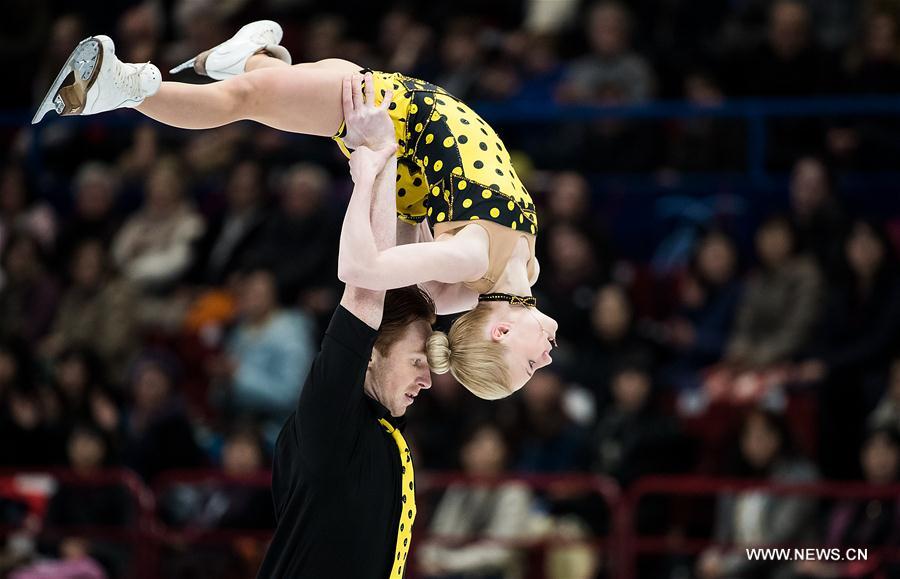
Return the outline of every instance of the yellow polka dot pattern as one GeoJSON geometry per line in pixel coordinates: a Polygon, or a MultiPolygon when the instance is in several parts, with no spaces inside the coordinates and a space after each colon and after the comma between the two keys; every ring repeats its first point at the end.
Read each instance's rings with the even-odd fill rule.
{"type": "MultiPolygon", "coordinates": [[[[397,73],[373,72],[377,105],[387,90],[393,90],[394,98],[389,110],[398,142],[397,211],[400,219],[414,224],[426,218],[434,224],[439,215],[443,221],[468,221],[477,218],[490,220],[507,227],[518,221],[518,230],[537,232],[537,217],[534,204],[512,165],[509,153],[494,130],[470,108],[438,86],[397,73]]],[[[349,154],[341,139],[345,132],[343,125],[335,138],[345,154],[349,154]]]]}
{"type": "Polygon", "coordinates": [[[379,419],[380,423],[392,437],[398,448],[401,464],[401,509],[394,560],[390,576],[393,579],[402,578],[404,574],[411,540],[411,532],[417,511],[415,500],[415,489],[413,464],[409,448],[402,434],[385,419],[379,419]]]}

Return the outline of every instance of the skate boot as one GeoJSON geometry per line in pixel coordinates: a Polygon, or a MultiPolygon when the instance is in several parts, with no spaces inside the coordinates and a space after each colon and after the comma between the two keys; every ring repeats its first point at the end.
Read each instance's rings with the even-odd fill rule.
{"type": "Polygon", "coordinates": [[[198,74],[219,80],[239,75],[245,72],[245,65],[250,56],[263,51],[291,65],[291,57],[287,49],[279,45],[283,34],[281,26],[274,21],[262,20],[245,25],[229,40],[171,69],[170,73],[175,74],[192,67],[198,74]]]}
{"type": "Polygon", "coordinates": [[[116,56],[113,40],[106,36],[100,35],[87,38],[79,43],[71,54],[44,98],[32,120],[32,124],[38,123],[50,110],[54,110],[60,115],[89,115],[121,108],[132,108],[138,106],[147,97],[156,93],[161,83],[161,74],[157,67],[149,63],[139,64],[122,63],[116,56]],[[66,86],[62,86],[70,74],[74,74],[74,81],[66,86]]]}

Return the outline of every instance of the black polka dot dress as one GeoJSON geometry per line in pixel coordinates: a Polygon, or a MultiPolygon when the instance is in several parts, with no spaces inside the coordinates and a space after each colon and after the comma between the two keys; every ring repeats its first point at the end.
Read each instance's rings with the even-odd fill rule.
{"type": "MultiPolygon", "coordinates": [[[[426,218],[432,226],[441,223],[484,219],[525,233],[536,234],[538,225],[534,203],[513,168],[508,151],[494,130],[470,108],[438,86],[397,73],[374,72],[376,103],[380,103],[388,89],[395,93],[389,110],[398,140],[397,203],[398,218],[415,224],[426,218]]],[[[345,154],[349,153],[342,140],[346,130],[343,125],[335,138],[345,154]]]]}

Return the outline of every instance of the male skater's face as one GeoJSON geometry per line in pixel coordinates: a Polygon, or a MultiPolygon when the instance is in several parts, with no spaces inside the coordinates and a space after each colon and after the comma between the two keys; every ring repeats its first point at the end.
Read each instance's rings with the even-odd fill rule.
{"type": "Polygon", "coordinates": [[[382,356],[377,350],[373,350],[372,359],[369,368],[371,375],[369,393],[396,417],[404,415],[407,409],[415,400],[420,391],[431,387],[431,375],[426,356],[425,343],[431,332],[431,326],[425,321],[420,320],[409,325],[400,339],[394,342],[389,348],[386,356],[382,356]]]}

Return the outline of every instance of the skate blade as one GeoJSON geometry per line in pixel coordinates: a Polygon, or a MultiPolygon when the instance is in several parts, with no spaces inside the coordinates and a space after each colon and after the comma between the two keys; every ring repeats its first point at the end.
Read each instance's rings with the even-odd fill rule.
{"type": "Polygon", "coordinates": [[[93,82],[102,60],[102,49],[100,41],[92,37],[80,42],[72,52],[45,96],[33,118],[30,124],[37,124],[51,110],[56,110],[57,114],[64,115],[79,114],[83,109],[87,90],[93,82]],[[73,84],[61,88],[62,83],[66,80],[70,73],[74,73],[75,79],[73,84]]]}
{"type": "Polygon", "coordinates": [[[196,61],[196,57],[194,57],[173,68],[168,72],[171,74],[176,74],[186,69],[193,68],[196,61]]]}

